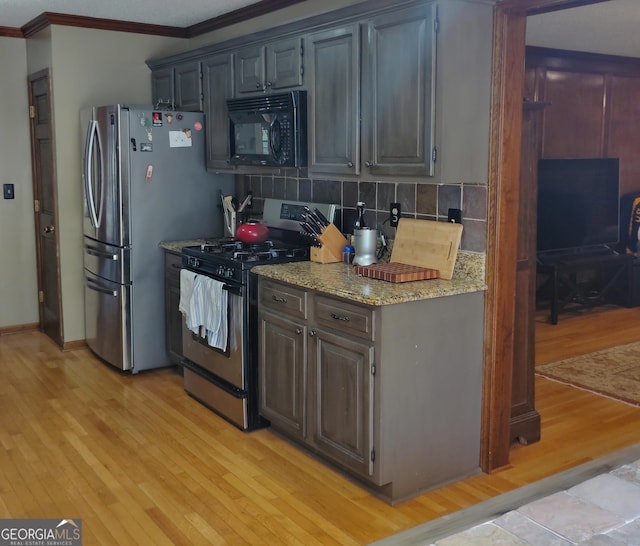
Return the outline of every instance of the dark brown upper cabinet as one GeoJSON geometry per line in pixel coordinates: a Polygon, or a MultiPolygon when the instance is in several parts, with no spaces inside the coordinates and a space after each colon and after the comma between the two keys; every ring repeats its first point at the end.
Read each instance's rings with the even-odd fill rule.
{"type": "Polygon", "coordinates": [[[235,57],[236,79],[236,93],[260,93],[292,87],[301,86],[303,82],[303,45],[301,36],[277,41],[265,45],[248,47],[238,50],[235,57]]]}

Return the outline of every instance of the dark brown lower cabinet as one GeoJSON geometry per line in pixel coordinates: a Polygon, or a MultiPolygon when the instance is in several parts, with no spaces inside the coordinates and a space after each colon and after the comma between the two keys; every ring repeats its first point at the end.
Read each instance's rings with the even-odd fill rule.
{"type": "Polygon", "coordinates": [[[310,400],[314,415],[313,442],[325,455],[346,466],[351,470],[367,478],[374,475],[375,448],[373,440],[374,370],[374,348],[372,344],[364,342],[317,328],[311,339],[310,350],[311,391],[310,400]]]}
{"type": "Polygon", "coordinates": [[[300,322],[265,311],[260,314],[260,407],[262,415],[269,419],[273,426],[293,437],[305,440],[307,435],[306,430],[306,376],[307,372],[306,357],[306,326],[300,322]]]}
{"type": "Polygon", "coordinates": [[[261,414],[270,421],[272,428],[352,477],[386,501],[393,503],[415,496],[423,491],[479,471],[480,414],[482,385],[482,311],[484,298],[481,292],[392,305],[370,306],[331,296],[295,285],[261,277],[259,295],[259,393],[261,414]]]}
{"type": "Polygon", "coordinates": [[[181,256],[169,251],[165,251],[165,340],[167,353],[171,362],[180,366],[182,359],[182,325],[183,317],[179,310],[180,294],[180,278],[181,256]]]}

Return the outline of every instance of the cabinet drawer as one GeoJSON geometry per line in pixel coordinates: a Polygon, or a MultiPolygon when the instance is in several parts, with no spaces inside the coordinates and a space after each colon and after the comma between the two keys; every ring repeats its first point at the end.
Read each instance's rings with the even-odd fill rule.
{"type": "Polygon", "coordinates": [[[288,285],[261,280],[260,283],[260,304],[266,308],[295,317],[307,319],[307,292],[302,290],[288,285]]]}
{"type": "Polygon", "coordinates": [[[316,300],[315,307],[315,321],[319,324],[338,330],[343,333],[369,340],[374,340],[374,330],[375,310],[326,297],[319,296],[316,300]]]}

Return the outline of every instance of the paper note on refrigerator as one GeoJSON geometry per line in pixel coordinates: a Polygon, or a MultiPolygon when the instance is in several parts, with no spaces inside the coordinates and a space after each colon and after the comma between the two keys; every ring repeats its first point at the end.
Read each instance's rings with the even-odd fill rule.
{"type": "Polygon", "coordinates": [[[171,148],[176,147],[191,147],[192,145],[191,131],[187,129],[183,131],[169,131],[169,144],[171,148]]]}

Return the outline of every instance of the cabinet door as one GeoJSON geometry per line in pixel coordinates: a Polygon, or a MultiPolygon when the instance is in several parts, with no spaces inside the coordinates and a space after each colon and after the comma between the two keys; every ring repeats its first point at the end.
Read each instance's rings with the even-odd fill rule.
{"type": "Polygon", "coordinates": [[[265,50],[263,46],[251,47],[244,48],[238,51],[235,56],[235,77],[236,91],[239,93],[246,93],[259,92],[263,91],[265,83],[265,50]]]}
{"type": "Polygon", "coordinates": [[[266,45],[266,56],[267,76],[265,84],[267,89],[278,89],[292,87],[301,86],[303,81],[302,58],[303,52],[302,37],[291,38],[266,45]]]}
{"type": "Polygon", "coordinates": [[[375,18],[368,23],[365,44],[362,90],[363,106],[363,172],[371,174],[420,176],[433,174],[432,150],[433,146],[433,117],[435,50],[435,4],[402,10],[375,18]]]}
{"type": "Polygon", "coordinates": [[[174,102],[174,71],[173,67],[154,70],[151,77],[152,93],[152,104],[156,107],[160,105],[166,105],[173,106],[174,102]]]}
{"type": "Polygon", "coordinates": [[[186,111],[202,111],[202,90],[201,69],[199,61],[177,65],[174,69],[175,109],[186,111]]]}
{"type": "Polygon", "coordinates": [[[269,420],[274,427],[291,436],[301,439],[306,439],[306,326],[268,312],[261,312],[260,317],[259,354],[259,397],[260,413],[269,420]]]}
{"type": "Polygon", "coordinates": [[[310,413],[314,420],[313,427],[313,443],[324,455],[369,479],[374,475],[373,417],[374,389],[373,373],[374,349],[372,345],[359,342],[318,329],[310,332],[311,339],[315,340],[310,349],[312,397],[313,408],[310,413]]]}
{"type": "Polygon", "coordinates": [[[226,101],[234,96],[233,61],[233,54],[225,53],[206,58],[202,63],[203,82],[205,102],[204,107],[207,143],[207,168],[211,170],[222,169],[233,169],[229,162],[230,153],[229,148],[229,122],[226,101]]]}
{"type": "Polygon", "coordinates": [[[360,49],[358,24],[346,27],[318,33],[310,36],[307,41],[308,47],[307,59],[310,91],[308,98],[309,124],[309,168],[313,173],[360,174],[359,153],[360,124],[359,85],[359,67],[360,49]]]}
{"type": "Polygon", "coordinates": [[[182,345],[182,328],[183,316],[179,310],[180,294],[180,278],[181,256],[169,252],[165,252],[165,336],[167,353],[171,362],[175,364],[181,364],[183,356],[182,345]]]}

